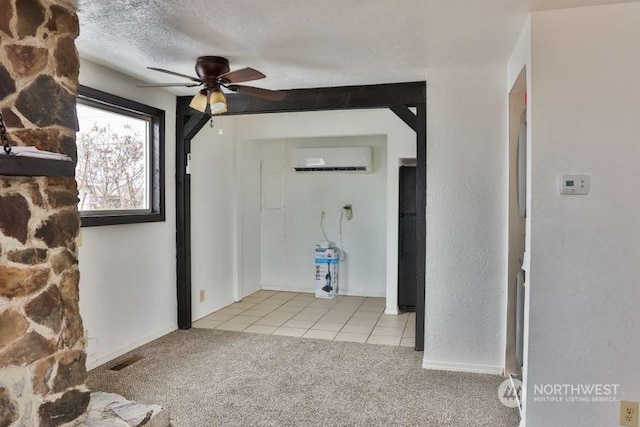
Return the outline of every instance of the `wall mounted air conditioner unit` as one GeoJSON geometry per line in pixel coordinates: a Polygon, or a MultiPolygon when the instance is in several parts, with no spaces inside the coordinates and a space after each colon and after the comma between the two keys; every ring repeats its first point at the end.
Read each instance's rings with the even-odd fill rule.
{"type": "Polygon", "coordinates": [[[291,151],[291,160],[290,165],[298,172],[341,172],[368,173],[372,172],[372,147],[368,146],[362,146],[358,147],[313,148],[296,148],[291,151]]]}

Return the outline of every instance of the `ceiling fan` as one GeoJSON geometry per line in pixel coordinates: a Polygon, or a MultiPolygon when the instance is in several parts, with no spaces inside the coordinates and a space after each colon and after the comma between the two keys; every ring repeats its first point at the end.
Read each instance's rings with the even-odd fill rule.
{"type": "Polygon", "coordinates": [[[229,62],[226,58],[215,56],[202,56],[197,58],[195,69],[198,77],[191,76],[155,67],[146,67],[149,69],[189,79],[191,82],[179,83],[165,83],[140,85],[140,87],[191,87],[204,86],[193,98],[189,106],[205,114],[208,105],[212,114],[220,114],[227,111],[226,99],[221,89],[223,87],[231,91],[240,93],[255,97],[273,101],[280,101],[286,96],[286,92],[270,90],[251,86],[238,85],[238,83],[261,79],[266,77],[262,72],[248,67],[230,72],[229,62]]]}

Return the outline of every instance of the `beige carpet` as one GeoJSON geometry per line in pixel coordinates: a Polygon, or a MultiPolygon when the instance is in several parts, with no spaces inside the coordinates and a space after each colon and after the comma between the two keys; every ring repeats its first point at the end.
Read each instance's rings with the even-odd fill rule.
{"type": "Polygon", "coordinates": [[[234,426],[489,426],[518,426],[517,412],[501,405],[497,398],[497,389],[503,377],[430,371],[421,368],[422,354],[410,348],[318,340],[201,329],[193,329],[186,331],[176,331],[89,373],[90,389],[121,394],[129,399],[145,403],[156,403],[168,408],[175,427],[234,426]],[[106,369],[132,354],[143,355],[143,359],[119,371],[106,369]]]}

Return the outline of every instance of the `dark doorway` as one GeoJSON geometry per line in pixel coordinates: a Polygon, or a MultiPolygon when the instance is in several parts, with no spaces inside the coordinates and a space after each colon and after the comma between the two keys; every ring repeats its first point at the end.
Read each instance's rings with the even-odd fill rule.
{"type": "Polygon", "coordinates": [[[398,303],[400,311],[415,311],[416,305],[416,208],[416,166],[401,166],[399,173],[399,232],[398,241],[399,245],[398,260],[398,303]]]}

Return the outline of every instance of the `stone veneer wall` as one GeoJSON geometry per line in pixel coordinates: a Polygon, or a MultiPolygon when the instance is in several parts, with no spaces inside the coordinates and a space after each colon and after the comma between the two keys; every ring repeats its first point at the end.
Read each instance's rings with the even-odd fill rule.
{"type": "MultiPolygon", "coordinates": [[[[0,168],[0,426],[56,426],[75,420],[85,412],[91,395],[85,386],[86,376],[83,328],[78,306],[78,289],[79,275],[75,240],[79,232],[76,183],[73,177],[4,177],[0,168]]],[[[79,30],[75,6],[71,2],[50,0],[0,0],[0,110],[7,126],[12,145],[35,146],[43,150],[67,153],[75,159],[75,98],[78,82],[79,61],[74,42],[79,30]]]]}

